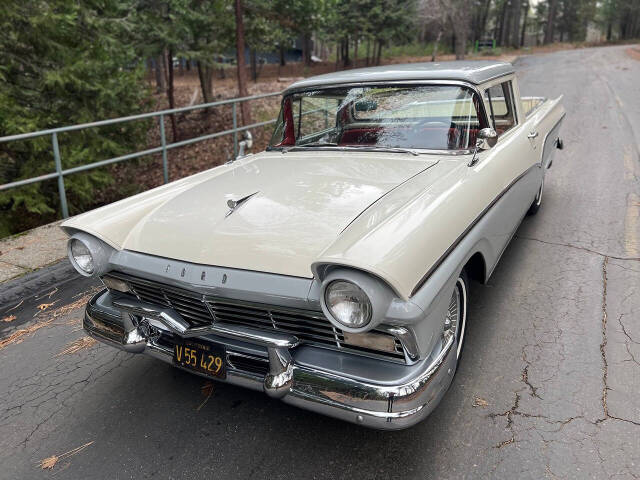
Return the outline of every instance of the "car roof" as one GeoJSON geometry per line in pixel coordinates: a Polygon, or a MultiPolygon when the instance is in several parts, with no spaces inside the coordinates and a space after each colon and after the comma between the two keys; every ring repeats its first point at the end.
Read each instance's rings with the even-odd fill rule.
{"type": "Polygon", "coordinates": [[[463,81],[475,84],[480,84],[504,75],[510,74],[514,72],[512,64],[507,62],[487,61],[477,60],[479,61],[459,61],[437,62],[386,65],[377,67],[361,68],[341,71],[310,77],[296,82],[287,88],[286,92],[310,87],[343,84],[387,82],[391,81],[442,80],[450,80],[463,81]]]}

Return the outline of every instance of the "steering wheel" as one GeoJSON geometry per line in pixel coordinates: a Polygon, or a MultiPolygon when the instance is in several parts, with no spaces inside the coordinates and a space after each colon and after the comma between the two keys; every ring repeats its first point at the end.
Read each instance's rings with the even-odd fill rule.
{"type": "Polygon", "coordinates": [[[425,120],[420,122],[419,121],[415,128],[434,127],[450,128],[450,124],[440,121],[433,121],[425,120]]]}

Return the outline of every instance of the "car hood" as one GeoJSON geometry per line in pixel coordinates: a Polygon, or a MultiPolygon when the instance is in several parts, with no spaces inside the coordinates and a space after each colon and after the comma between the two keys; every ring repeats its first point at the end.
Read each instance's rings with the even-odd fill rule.
{"type": "Polygon", "coordinates": [[[62,226],[88,231],[123,249],[201,264],[269,272],[304,277],[312,277],[311,265],[315,258],[326,249],[355,218],[384,195],[437,162],[426,156],[410,157],[395,153],[390,154],[355,152],[314,152],[281,153],[269,152],[245,158],[229,166],[219,167],[187,179],[160,188],[156,194],[145,192],[136,203],[134,196],[119,207],[117,203],[75,218],[62,226]],[[232,210],[229,201],[238,203],[232,210]]]}
{"type": "Polygon", "coordinates": [[[136,224],[123,246],[127,249],[196,263],[271,272],[297,276],[312,276],[310,264],[361,212],[392,189],[431,165],[422,161],[402,160],[398,157],[376,158],[362,154],[345,157],[288,153],[258,157],[223,174],[204,181],[180,193],[157,208],[136,224]],[[232,211],[229,201],[238,203],[232,211]]]}

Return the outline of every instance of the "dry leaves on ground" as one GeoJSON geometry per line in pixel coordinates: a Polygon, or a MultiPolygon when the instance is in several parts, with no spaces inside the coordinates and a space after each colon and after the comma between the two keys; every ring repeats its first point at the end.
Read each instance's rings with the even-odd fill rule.
{"type": "Polygon", "coordinates": [[[50,324],[53,319],[49,319],[49,320],[37,323],[26,328],[20,329],[16,331],[6,338],[0,340],[0,349],[1,349],[11,344],[18,343],[22,342],[24,336],[32,333],[50,324]]]}
{"type": "Polygon", "coordinates": [[[81,446],[75,448],[67,452],[63,453],[59,455],[53,455],[42,460],[39,464],[40,468],[50,470],[54,468],[59,461],[72,456],[78,453],[87,447],[94,443],[94,440],[81,446]]]}
{"type": "Polygon", "coordinates": [[[14,315],[10,315],[5,317],[2,319],[2,322],[10,322],[14,321],[17,317],[14,315]]]}
{"type": "Polygon", "coordinates": [[[86,336],[78,339],[68,344],[61,352],[56,355],[57,356],[72,354],[76,353],[83,350],[90,348],[98,342],[94,339],[86,336]]]}
{"type": "Polygon", "coordinates": [[[489,404],[486,400],[480,397],[476,396],[475,398],[474,396],[474,401],[472,405],[474,407],[481,407],[483,408],[488,406],[489,404]]]}

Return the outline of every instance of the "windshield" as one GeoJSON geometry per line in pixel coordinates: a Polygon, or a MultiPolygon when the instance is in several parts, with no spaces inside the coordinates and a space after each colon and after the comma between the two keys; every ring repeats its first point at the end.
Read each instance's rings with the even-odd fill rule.
{"type": "Polygon", "coordinates": [[[418,86],[384,86],[344,87],[298,92],[285,96],[270,144],[271,148],[298,146],[311,148],[318,147],[370,147],[442,150],[470,150],[475,143],[478,130],[486,125],[478,118],[479,102],[476,93],[467,87],[444,85],[422,85],[418,86]]]}

